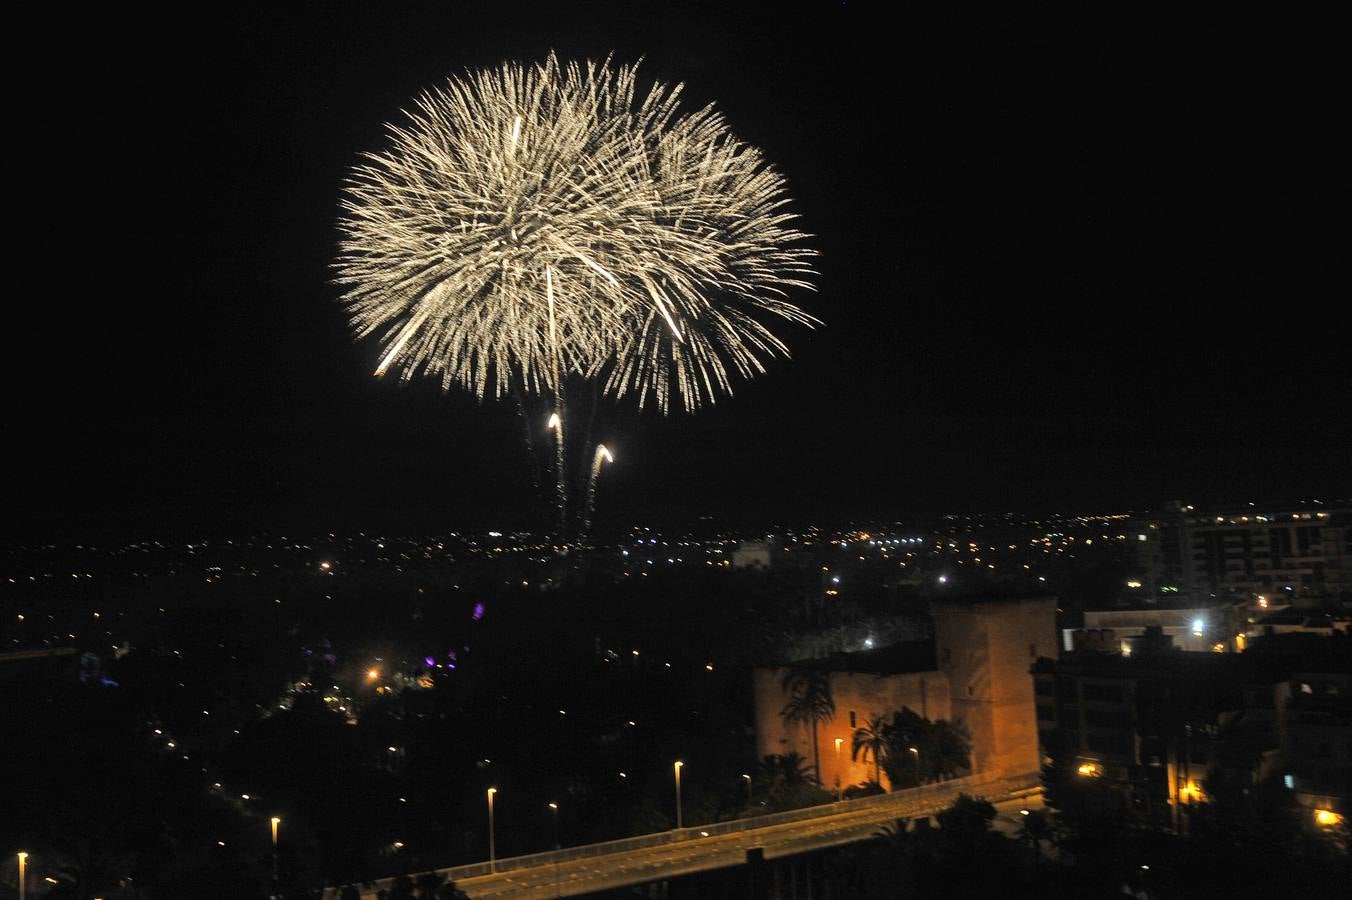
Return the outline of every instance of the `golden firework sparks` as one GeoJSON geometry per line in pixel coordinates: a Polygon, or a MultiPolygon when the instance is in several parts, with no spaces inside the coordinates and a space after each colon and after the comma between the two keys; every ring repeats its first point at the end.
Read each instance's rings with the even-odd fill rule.
{"type": "Polygon", "coordinates": [[[817,321],[787,299],[791,288],[810,288],[812,256],[786,207],[785,181],[754,148],[738,141],[712,106],[688,113],[679,111],[680,88],[659,84],[640,94],[634,66],[562,64],[553,54],[534,67],[511,63],[456,79],[419,97],[404,123],[389,126],[389,144],[354,169],[345,188],[336,278],[356,336],[378,338],[383,348],[376,374],[395,371],[405,380],[422,371],[482,396],[502,396],[514,379],[532,392],[557,394],[561,377],[598,379],[606,394],[669,410],[674,404],[691,411],[732,390],[732,378],[761,374],[767,359],[789,353],[765,322],[779,319],[810,326],[817,321]]]}

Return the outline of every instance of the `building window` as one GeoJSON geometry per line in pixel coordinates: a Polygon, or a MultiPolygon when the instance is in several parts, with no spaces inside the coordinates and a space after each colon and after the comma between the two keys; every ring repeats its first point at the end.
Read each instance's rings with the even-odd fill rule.
{"type": "Polygon", "coordinates": [[[856,712],[855,710],[849,710],[849,724],[851,728],[857,728],[856,712]]]}

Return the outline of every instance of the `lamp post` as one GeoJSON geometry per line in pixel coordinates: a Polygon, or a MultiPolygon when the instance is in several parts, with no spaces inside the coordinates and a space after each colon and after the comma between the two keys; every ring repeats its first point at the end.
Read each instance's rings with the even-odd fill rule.
{"type": "Polygon", "coordinates": [[[676,829],[683,828],[681,787],[681,770],[683,766],[683,762],[677,760],[674,764],[675,786],[676,810],[676,829]]]}
{"type": "Polygon", "coordinates": [[[742,778],[745,782],[747,791],[748,803],[749,807],[753,802],[752,785],[752,778],[750,774],[742,774],[742,778]]]}
{"type": "Polygon", "coordinates": [[[18,875],[19,883],[18,894],[19,900],[24,900],[26,893],[26,860],[29,853],[20,851],[17,855],[18,861],[18,875]]]}
{"type": "Polygon", "coordinates": [[[917,785],[921,784],[920,759],[920,751],[914,747],[909,747],[908,749],[913,755],[916,771],[917,785]]]}
{"type": "Polygon", "coordinates": [[[489,853],[490,873],[495,873],[495,844],[494,821],[494,798],[497,791],[496,787],[491,787],[487,789],[487,801],[489,833],[489,853]]]}
{"type": "Polygon", "coordinates": [[[841,749],[843,742],[843,738],[837,737],[834,741],[836,756],[836,766],[835,783],[837,790],[837,798],[838,802],[843,800],[843,789],[840,775],[841,769],[841,749]]]}
{"type": "Polygon", "coordinates": [[[560,860],[557,851],[561,851],[561,843],[559,835],[559,805],[555,802],[550,802],[547,804],[552,814],[554,838],[554,849],[556,852],[554,863],[555,897],[560,896],[559,885],[559,870],[560,860]]]}
{"type": "Polygon", "coordinates": [[[275,897],[278,893],[279,871],[278,846],[278,837],[280,821],[280,817],[274,816],[270,818],[273,865],[273,894],[275,897]]]}

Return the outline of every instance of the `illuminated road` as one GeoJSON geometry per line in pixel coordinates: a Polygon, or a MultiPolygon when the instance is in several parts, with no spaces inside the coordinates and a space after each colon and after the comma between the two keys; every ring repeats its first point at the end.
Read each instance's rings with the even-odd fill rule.
{"type": "MultiPolygon", "coordinates": [[[[932,815],[948,807],[963,787],[957,787],[882,806],[868,806],[836,812],[837,805],[822,808],[825,814],[797,821],[587,857],[513,868],[496,874],[456,879],[456,884],[472,898],[543,898],[578,895],[744,864],[747,850],[760,846],[768,860],[866,839],[896,819],[932,815]]],[[[988,795],[999,811],[995,825],[1001,832],[1012,833],[1017,827],[1020,807],[1040,808],[1041,797],[1034,788],[988,795]]]]}

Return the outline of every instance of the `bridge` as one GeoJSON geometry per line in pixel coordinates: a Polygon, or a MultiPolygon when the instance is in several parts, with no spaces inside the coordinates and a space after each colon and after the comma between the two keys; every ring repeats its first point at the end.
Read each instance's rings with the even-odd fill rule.
{"type": "MultiPolygon", "coordinates": [[[[748,849],[760,848],[768,860],[865,840],[882,826],[898,819],[931,816],[949,807],[960,793],[983,797],[1005,811],[1035,802],[1041,793],[1036,773],[1008,776],[979,774],[890,793],[784,812],[497,860],[436,870],[473,898],[544,898],[576,896],[745,864],[748,849]]],[[[392,877],[364,886],[363,900],[375,900],[379,891],[391,889],[392,877]]]]}

